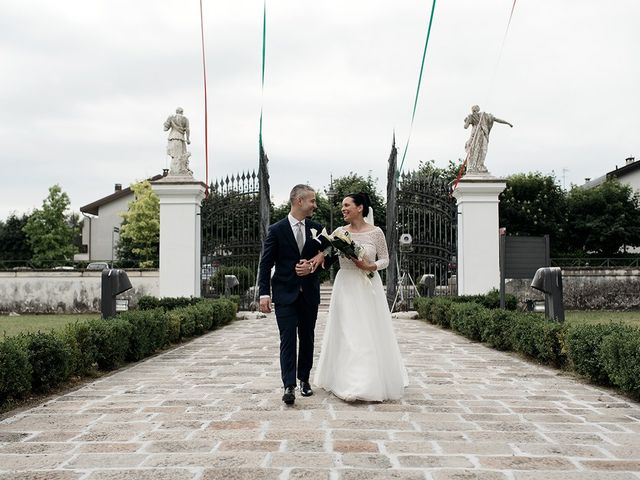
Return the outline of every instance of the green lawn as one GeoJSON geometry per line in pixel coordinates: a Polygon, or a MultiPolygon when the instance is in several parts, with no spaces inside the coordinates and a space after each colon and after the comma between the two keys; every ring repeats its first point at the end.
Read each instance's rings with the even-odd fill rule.
{"type": "Polygon", "coordinates": [[[640,311],[576,311],[573,310],[569,311],[565,311],[565,318],[566,322],[575,323],[586,323],[590,324],[614,322],[620,322],[640,327],[640,311]]]}
{"type": "MultiPolygon", "coordinates": [[[[90,319],[99,318],[100,314],[53,314],[51,315],[32,315],[10,316],[0,316],[0,338],[4,334],[11,336],[23,332],[49,331],[63,328],[66,324],[73,323],[77,321],[85,321],[90,319]]],[[[613,311],[572,311],[565,311],[566,321],[570,323],[580,322],[583,323],[604,323],[613,321],[626,323],[640,327],[640,311],[629,311],[625,312],[613,311]]]]}
{"type": "Polygon", "coordinates": [[[4,334],[11,336],[23,332],[27,332],[48,331],[62,329],[66,324],[73,323],[77,321],[85,321],[90,319],[99,318],[101,314],[54,314],[50,315],[31,315],[9,316],[0,316],[0,338],[4,334]]]}

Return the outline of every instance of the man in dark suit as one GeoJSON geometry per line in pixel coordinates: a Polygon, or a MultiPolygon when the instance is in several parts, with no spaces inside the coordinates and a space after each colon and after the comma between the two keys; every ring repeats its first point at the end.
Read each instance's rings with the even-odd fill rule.
{"type": "Polygon", "coordinates": [[[322,267],[324,263],[323,251],[329,244],[323,237],[314,238],[322,229],[321,225],[309,219],[317,207],[315,191],[307,185],[296,185],[292,190],[290,196],[291,209],[287,217],[270,226],[263,248],[259,269],[260,312],[270,313],[273,299],[280,336],[280,357],[281,375],[284,387],[283,403],[291,405],[295,400],[296,376],[300,383],[301,396],[309,396],[314,394],[308,382],[313,361],[314,339],[314,332],[320,298],[318,267],[322,267]],[[298,337],[300,344],[296,362],[296,341],[298,337]],[[271,278],[271,270],[274,265],[276,270],[271,278]]]}

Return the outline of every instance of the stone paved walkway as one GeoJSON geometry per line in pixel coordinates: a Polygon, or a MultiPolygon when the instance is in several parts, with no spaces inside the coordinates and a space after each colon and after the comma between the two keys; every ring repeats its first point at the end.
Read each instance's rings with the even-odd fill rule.
{"type": "MultiPolygon", "coordinates": [[[[121,371],[0,422],[0,480],[110,480],[115,479],[184,480],[305,479],[314,480],[451,479],[640,480],[640,405],[602,389],[585,385],[554,370],[533,365],[416,320],[394,320],[411,382],[401,403],[347,404],[319,390],[310,398],[298,398],[294,408],[285,408],[280,401],[277,334],[274,317],[239,321],[178,348],[121,371]]],[[[317,334],[321,338],[325,316],[320,316],[317,334]]]]}

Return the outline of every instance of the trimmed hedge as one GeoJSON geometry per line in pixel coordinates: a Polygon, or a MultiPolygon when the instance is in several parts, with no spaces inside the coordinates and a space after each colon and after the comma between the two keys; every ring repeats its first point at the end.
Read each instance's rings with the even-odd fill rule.
{"type": "MultiPolygon", "coordinates": [[[[464,295],[453,297],[447,297],[451,301],[457,303],[467,303],[472,302],[477,303],[488,309],[500,309],[500,293],[496,288],[486,294],[482,295],[464,295]]],[[[516,311],[518,303],[516,296],[512,294],[505,294],[505,310],[516,311]]]]}
{"type": "Polygon", "coordinates": [[[578,324],[566,325],[549,321],[537,314],[486,308],[475,302],[463,303],[460,299],[444,297],[428,298],[422,297],[414,300],[420,318],[441,326],[455,330],[473,340],[485,342],[497,349],[515,351],[531,357],[544,364],[572,370],[598,384],[614,386],[636,398],[640,398],[640,328],[621,324],[604,324],[596,325],[578,324]]]}
{"type": "Polygon", "coordinates": [[[137,306],[138,310],[152,310],[160,308],[166,311],[173,310],[177,308],[182,308],[202,302],[204,299],[200,297],[169,297],[159,298],[151,296],[143,296],[138,300],[138,304],[137,306]]]}
{"type": "Polygon", "coordinates": [[[14,337],[6,337],[0,344],[0,406],[15,398],[19,398],[28,393],[31,389],[32,368],[29,360],[29,356],[26,347],[26,336],[21,335],[14,337]]]}
{"type": "Polygon", "coordinates": [[[70,366],[71,360],[71,349],[64,341],[63,337],[55,332],[46,333],[39,332],[27,335],[26,349],[32,373],[31,380],[31,387],[34,392],[40,393],[48,391],[66,381],[70,374],[71,370],[70,366]]]}
{"type": "Polygon", "coordinates": [[[32,393],[45,393],[66,381],[72,376],[92,375],[97,370],[108,371],[119,367],[127,361],[138,361],[173,343],[227,325],[235,319],[238,304],[228,299],[213,300],[170,299],[170,301],[157,303],[149,299],[147,305],[158,304],[154,309],[128,311],[108,320],[98,319],[68,325],[60,332],[25,334],[0,339],[0,410],[32,393]],[[168,306],[178,304],[185,305],[171,310],[168,306]]]}

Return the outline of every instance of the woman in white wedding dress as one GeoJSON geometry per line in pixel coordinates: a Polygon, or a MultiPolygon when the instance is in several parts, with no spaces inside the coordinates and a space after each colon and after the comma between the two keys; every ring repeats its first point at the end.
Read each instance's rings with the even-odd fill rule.
{"type": "Polygon", "coordinates": [[[342,203],[343,218],[348,225],[338,228],[347,231],[353,240],[364,248],[363,258],[357,262],[340,256],[340,268],[334,282],[331,301],[319,359],[313,383],[346,401],[379,401],[400,399],[409,380],[398,346],[386,297],[380,277],[376,271],[388,267],[389,259],[385,236],[381,229],[373,225],[373,216],[368,196],[364,193],[347,195],[342,203]],[[368,272],[373,272],[372,279],[367,276],[368,272]]]}

